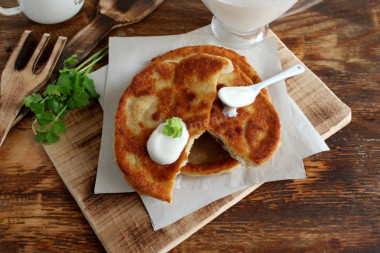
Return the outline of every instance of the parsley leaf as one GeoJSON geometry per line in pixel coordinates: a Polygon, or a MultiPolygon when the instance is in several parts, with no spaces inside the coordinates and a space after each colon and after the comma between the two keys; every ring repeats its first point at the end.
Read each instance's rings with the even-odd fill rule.
{"type": "Polygon", "coordinates": [[[35,113],[39,128],[36,132],[35,142],[45,142],[49,144],[54,143],[59,141],[59,133],[63,133],[67,131],[63,119],[68,110],[68,109],[73,110],[84,107],[89,104],[91,98],[99,98],[99,95],[96,91],[93,80],[89,79],[87,75],[91,72],[94,65],[108,53],[108,46],[99,51],[75,68],[71,68],[67,65],[73,66],[77,63],[76,54],[65,60],[63,69],[61,70],[58,79],[48,86],[42,95],[37,93],[36,93],[24,98],[25,106],[29,107],[31,111],[35,113]]]}
{"type": "Polygon", "coordinates": [[[61,71],[60,69],[60,73],[70,72],[70,70],[67,65],[67,64],[71,65],[75,65],[77,62],[77,58],[76,60],[77,54],[75,54],[73,55],[64,61],[63,66],[64,64],[64,67],[61,71]]]}
{"type": "Polygon", "coordinates": [[[57,85],[52,84],[50,85],[49,85],[43,94],[45,96],[52,96],[56,95],[59,96],[60,94],[59,90],[57,90],[57,85]]]}
{"type": "Polygon", "coordinates": [[[174,117],[169,119],[168,120],[167,118],[165,127],[162,129],[161,133],[162,133],[168,136],[173,136],[171,137],[176,138],[180,136],[182,132],[183,128],[182,122],[180,118],[176,117],[174,117]]]}
{"type": "Polygon", "coordinates": [[[43,111],[43,112],[36,114],[37,121],[40,126],[40,129],[43,130],[51,123],[54,122],[55,118],[52,112],[48,111],[43,111]]]}
{"type": "Polygon", "coordinates": [[[47,132],[39,131],[37,131],[37,133],[35,137],[35,141],[39,143],[42,142],[46,142],[47,140],[47,132]]]}
{"type": "Polygon", "coordinates": [[[66,128],[64,124],[64,121],[55,121],[52,126],[52,129],[57,133],[62,133],[66,132],[66,128]]]}
{"type": "Polygon", "coordinates": [[[90,96],[95,98],[99,98],[99,94],[97,93],[94,85],[94,81],[91,79],[90,79],[86,76],[85,76],[83,81],[83,85],[86,90],[90,96]]]}
{"type": "Polygon", "coordinates": [[[47,132],[46,138],[46,142],[49,144],[54,143],[59,141],[59,137],[55,132],[53,129],[49,129],[47,132]]]}
{"type": "Polygon", "coordinates": [[[38,103],[42,100],[43,100],[42,96],[39,94],[33,94],[29,96],[25,98],[24,97],[24,101],[26,106],[30,107],[31,103],[38,103]]]}

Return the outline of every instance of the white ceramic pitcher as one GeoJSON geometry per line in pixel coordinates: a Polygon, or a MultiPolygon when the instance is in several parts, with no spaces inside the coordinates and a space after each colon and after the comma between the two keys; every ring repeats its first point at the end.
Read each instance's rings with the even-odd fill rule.
{"type": "Polygon", "coordinates": [[[18,14],[22,12],[30,19],[38,23],[45,24],[54,24],[59,23],[65,21],[69,19],[79,12],[83,5],[84,0],[17,0],[19,4],[19,7],[9,8],[4,8],[0,7],[0,14],[9,16],[18,14]]]}

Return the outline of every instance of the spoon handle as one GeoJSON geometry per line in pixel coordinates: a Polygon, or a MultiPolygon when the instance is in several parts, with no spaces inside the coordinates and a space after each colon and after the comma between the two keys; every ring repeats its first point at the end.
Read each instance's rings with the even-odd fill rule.
{"type": "Polygon", "coordinates": [[[304,65],[298,64],[294,66],[272,77],[262,82],[255,87],[261,89],[268,86],[274,83],[285,79],[302,73],[305,71],[304,65]]]}

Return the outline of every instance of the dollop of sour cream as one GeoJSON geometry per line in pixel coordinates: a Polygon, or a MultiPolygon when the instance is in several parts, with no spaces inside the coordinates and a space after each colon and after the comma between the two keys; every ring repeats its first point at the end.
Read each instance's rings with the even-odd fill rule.
{"type": "Polygon", "coordinates": [[[244,107],[253,103],[259,91],[259,89],[257,92],[252,90],[252,88],[246,87],[224,87],[218,91],[218,95],[219,99],[223,102],[224,106],[223,110],[223,114],[229,117],[236,117],[238,114],[236,110],[239,108],[244,107]]]}
{"type": "Polygon", "coordinates": [[[229,117],[235,117],[239,114],[237,113],[237,109],[236,107],[232,107],[225,105],[224,105],[222,113],[226,116],[229,117]]]}
{"type": "Polygon", "coordinates": [[[168,136],[162,133],[162,129],[164,128],[167,123],[163,123],[158,126],[153,132],[148,140],[147,144],[147,148],[150,158],[155,162],[161,165],[165,165],[173,163],[178,159],[183,150],[186,145],[189,138],[189,133],[186,127],[186,125],[181,119],[181,123],[183,127],[180,137],[174,138],[172,136],[168,136]]]}

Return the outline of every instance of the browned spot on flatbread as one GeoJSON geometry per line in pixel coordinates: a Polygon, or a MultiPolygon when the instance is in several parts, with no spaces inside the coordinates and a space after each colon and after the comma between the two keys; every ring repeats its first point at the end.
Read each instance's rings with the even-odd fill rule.
{"type": "MultiPolygon", "coordinates": [[[[269,159],[277,148],[280,142],[280,126],[279,121],[273,121],[274,127],[266,130],[276,132],[273,142],[260,146],[264,149],[269,149],[262,151],[255,149],[247,143],[247,139],[255,139],[255,134],[259,134],[243,127],[253,112],[257,108],[254,106],[244,109],[238,109],[239,114],[238,118],[229,118],[222,114],[223,104],[216,96],[211,112],[210,123],[210,131],[219,142],[226,142],[232,149],[240,154],[243,154],[243,158],[252,161],[250,165],[262,163],[269,159]],[[247,156],[246,152],[253,152],[257,154],[253,157],[247,156]],[[237,141],[231,141],[236,137],[237,141]]],[[[222,56],[228,58],[233,62],[235,70],[232,74],[221,74],[218,81],[217,90],[223,87],[230,86],[241,86],[250,85],[261,81],[260,77],[250,65],[244,56],[242,56],[231,50],[219,47],[208,45],[202,46],[193,46],[176,49],[157,57],[152,60],[153,62],[166,61],[179,61],[189,55],[199,53],[222,56]]],[[[193,166],[193,161],[190,161],[181,171],[186,174],[193,175],[201,175],[200,171],[207,171],[207,168],[214,167],[211,162],[193,166]],[[191,168],[195,169],[193,174],[191,168]],[[203,165],[205,169],[200,169],[203,165]]],[[[265,88],[260,93],[263,98],[267,97],[267,100],[259,100],[271,108],[270,111],[266,111],[262,113],[262,117],[265,117],[265,114],[273,114],[277,120],[278,116],[273,106],[270,102],[269,94],[265,88]]],[[[225,161],[219,162],[213,161],[219,166],[219,170],[214,170],[213,173],[219,173],[231,169],[228,164],[232,164],[225,161]]],[[[263,139],[262,143],[266,143],[263,139]]],[[[208,172],[203,175],[208,175],[208,172]]],[[[260,121],[257,125],[259,127],[260,121]]],[[[249,127],[254,126],[250,124],[249,127]]]]}
{"type": "Polygon", "coordinates": [[[188,92],[186,95],[186,99],[191,102],[197,97],[195,93],[191,92],[188,92]]]}
{"type": "Polygon", "coordinates": [[[129,184],[139,193],[149,195],[162,200],[170,202],[176,176],[183,164],[187,159],[189,149],[193,139],[204,132],[208,126],[213,99],[216,95],[217,74],[227,69],[232,70],[232,64],[228,59],[220,57],[207,55],[196,55],[185,58],[178,63],[167,63],[153,62],[133,78],[132,82],[125,91],[119,102],[115,118],[114,145],[115,159],[129,184]],[[174,116],[179,117],[186,123],[190,136],[187,145],[179,157],[173,164],[165,165],[160,165],[151,160],[146,147],[149,137],[160,122],[157,118],[163,120],[174,116]],[[190,93],[194,94],[194,100],[185,102],[186,96],[190,93]]]}
{"type": "Polygon", "coordinates": [[[225,84],[219,83],[217,86],[217,91],[218,91],[222,88],[227,87],[227,85],[225,84]]]}
{"type": "Polygon", "coordinates": [[[156,121],[158,121],[160,119],[161,113],[160,112],[156,112],[152,115],[152,119],[156,121]]]}

